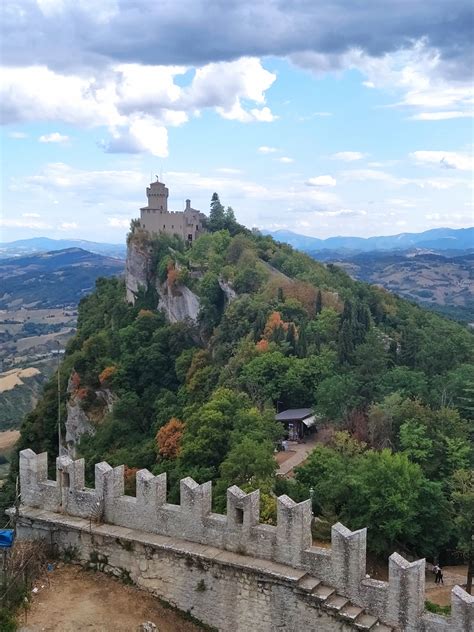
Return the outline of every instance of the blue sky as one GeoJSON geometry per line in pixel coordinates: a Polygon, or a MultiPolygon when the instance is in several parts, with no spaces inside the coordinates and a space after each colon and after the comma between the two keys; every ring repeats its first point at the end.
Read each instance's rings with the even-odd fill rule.
{"type": "Polygon", "coordinates": [[[461,227],[473,225],[472,149],[473,135],[472,45],[465,27],[470,4],[460,0],[442,4],[385,0],[383,13],[361,11],[358,2],[324,1],[325,13],[303,1],[250,3],[229,1],[224,12],[220,2],[156,2],[142,2],[49,0],[16,2],[4,2],[2,93],[2,193],[1,242],[42,235],[122,242],[130,219],[137,216],[150,178],[160,174],[170,189],[170,208],[180,210],[186,197],[206,213],[214,190],[244,225],[272,229],[283,228],[314,236],[391,234],[446,226],[461,227]],[[29,46],[21,46],[26,24],[37,25],[29,46]],[[449,4],[449,21],[442,10],[449,4]]]}

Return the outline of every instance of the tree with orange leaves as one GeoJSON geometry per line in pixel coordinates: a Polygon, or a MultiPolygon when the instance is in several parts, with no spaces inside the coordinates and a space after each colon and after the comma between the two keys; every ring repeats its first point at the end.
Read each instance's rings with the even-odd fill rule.
{"type": "Polygon", "coordinates": [[[178,272],[173,261],[168,262],[167,273],[167,277],[168,287],[171,288],[175,285],[177,280],[178,274],[178,272]]]}
{"type": "Polygon", "coordinates": [[[106,367],[101,373],[100,373],[98,378],[101,385],[103,385],[108,382],[109,382],[110,378],[114,375],[117,369],[114,365],[106,367]]]}
{"type": "Polygon", "coordinates": [[[284,322],[279,311],[273,311],[269,316],[266,323],[264,331],[263,336],[266,340],[270,340],[272,338],[275,330],[282,328],[285,332],[288,327],[288,323],[284,322]]]}
{"type": "Polygon", "coordinates": [[[178,457],[181,450],[181,446],[185,425],[182,421],[174,417],[173,417],[161,428],[160,428],[156,436],[156,442],[157,452],[163,457],[171,459],[174,459],[178,457]]]}
{"type": "Polygon", "coordinates": [[[255,346],[256,346],[257,351],[261,353],[268,351],[269,347],[269,342],[265,339],[262,338],[259,342],[257,342],[255,346]]]}

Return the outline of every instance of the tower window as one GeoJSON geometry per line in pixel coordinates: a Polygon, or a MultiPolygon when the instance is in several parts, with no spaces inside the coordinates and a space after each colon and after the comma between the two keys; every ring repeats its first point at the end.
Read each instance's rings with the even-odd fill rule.
{"type": "Polygon", "coordinates": [[[243,524],[244,516],[244,514],[243,509],[239,508],[236,508],[235,513],[235,520],[237,524],[243,524]]]}

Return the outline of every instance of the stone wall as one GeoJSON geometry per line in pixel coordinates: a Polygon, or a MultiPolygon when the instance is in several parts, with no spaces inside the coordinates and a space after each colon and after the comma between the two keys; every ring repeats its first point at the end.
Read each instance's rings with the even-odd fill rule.
{"type": "MultiPolygon", "coordinates": [[[[211,483],[198,484],[189,477],[181,481],[180,505],[166,503],[166,474],[154,476],[145,469],[137,473],[136,497],[124,496],[123,466],[113,468],[105,462],[95,465],[95,489],[84,488],[84,461],[58,457],[56,482],[47,479],[47,453],[36,455],[31,449],[20,452],[20,482],[24,517],[37,515],[29,508],[37,508],[55,514],[47,520],[61,524],[61,515],[80,519],[87,525],[92,517],[99,517],[105,524],[99,528],[122,528],[136,542],[158,536],[180,540],[182,546],[191,554],[195,545],[200,546],[205,558],[207,547],[226,556],[234,554],[251,565],[276,564],[287,569],[281,576],[291,576],[291,571],[300,573],[297,580],[278,589],[285,593],[285,607],[306,610],[299,602],[298,591],[309,585],[308,600],[320,584],[329,591],[329,596],[337,594],[353,607],[359,607],[359,617],[363,608],[373,617],[406,631],[452,632],[472,632],[474,621],[474,599],[457,586],[452,592],[452,616],[448,619],[424,612],[425,560],[409,562],[397,554],[390,556],[388,583],[366,579],[366,529],[352,532],[339,523],[333,526],[331,550],[312,546],[310,525],[312,518],[310,500],[298,504],[286,496],[278,497],[277,526],[259,524],[259,491],[247,494],[234,485],[227,491],[227,516],[211,513],[211,483]]],[[[291,630],[342,629],[338,627],[307,627],[306,614],[301,614],[302,622],[299,629],[286,622],[281,629],[291,630]]],[[[260,604],[254,614],[261,626],[247,628],[243,622],[237,630],[276,629],[259,618],[260,604]]],[[[213,583],[211,570],[202,579],[213,583]]],[[[248,580],[253,599],[256,584],[248,580]]],[[[220,579],[214,589],[217,600],[220,579]]],[[[229,629],[218,623],[213,623],[221,630],[229,629]]],[[[209,554],[209,564],[216,558],[209,554]]],[[[214,619],[203,618],[208,624],[214,619]]]]}

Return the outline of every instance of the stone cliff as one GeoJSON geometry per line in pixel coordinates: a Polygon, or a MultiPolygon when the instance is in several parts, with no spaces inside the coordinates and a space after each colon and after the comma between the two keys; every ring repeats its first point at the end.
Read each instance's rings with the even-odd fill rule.
{"type": "Polygon", "coordinates": [[[151,288],[156,290],[158,297],[156,308],[164,312],[170,323],[189,321],[197,323],[200,306],[199,297],[184,285],[175,283],[171,287],[167,281],[161,283],[156,277],[156,271],[153,270],[151,249],[146,246],[146,241],[141,244],[139,240],[131,239],[127,248],[126,271],[126,297],[128,302],[134,304],[141,287],[145,292],[151,288]]]}
{"type": "Polygon", "coordinates": [[[151,257],[149,249],[145,245],[141,245],[136,241],[131,240],[127,247],[126,268],[125,276],[126,288],[126,298],[129,303],[134,303],[138,294],[140,288],[146,289],[151,281],[151,257]]]}
{"type": "Polygon", "coordinates": [[[96,424],[103,418],[106,413],[110,412],[116,399],[110,389],[106,388],[101,388],[94,391],[94,407],[93,412],[86,412],[82,403],[82,390],[78,381],[78,375],[74,370],[69,379],[67,391],[68,399],[66,403],[67,415],[65,422],[65,445],[68,455],[72,458],[76,458],[77,454],[77,448],[81,438],[85,434],[95,434],[96,424]]]}
{"type": "Polygon", "coordinates": [[[158,308],[164,312],[169,322],[173,323],[187,321],[197,322],[200,306],[199,297],[195,294],[187,287],[183,285],[173,285],[171,288],[166,280],[162,285],[157,281],[155,286],[159,295],[158,308]]]}

